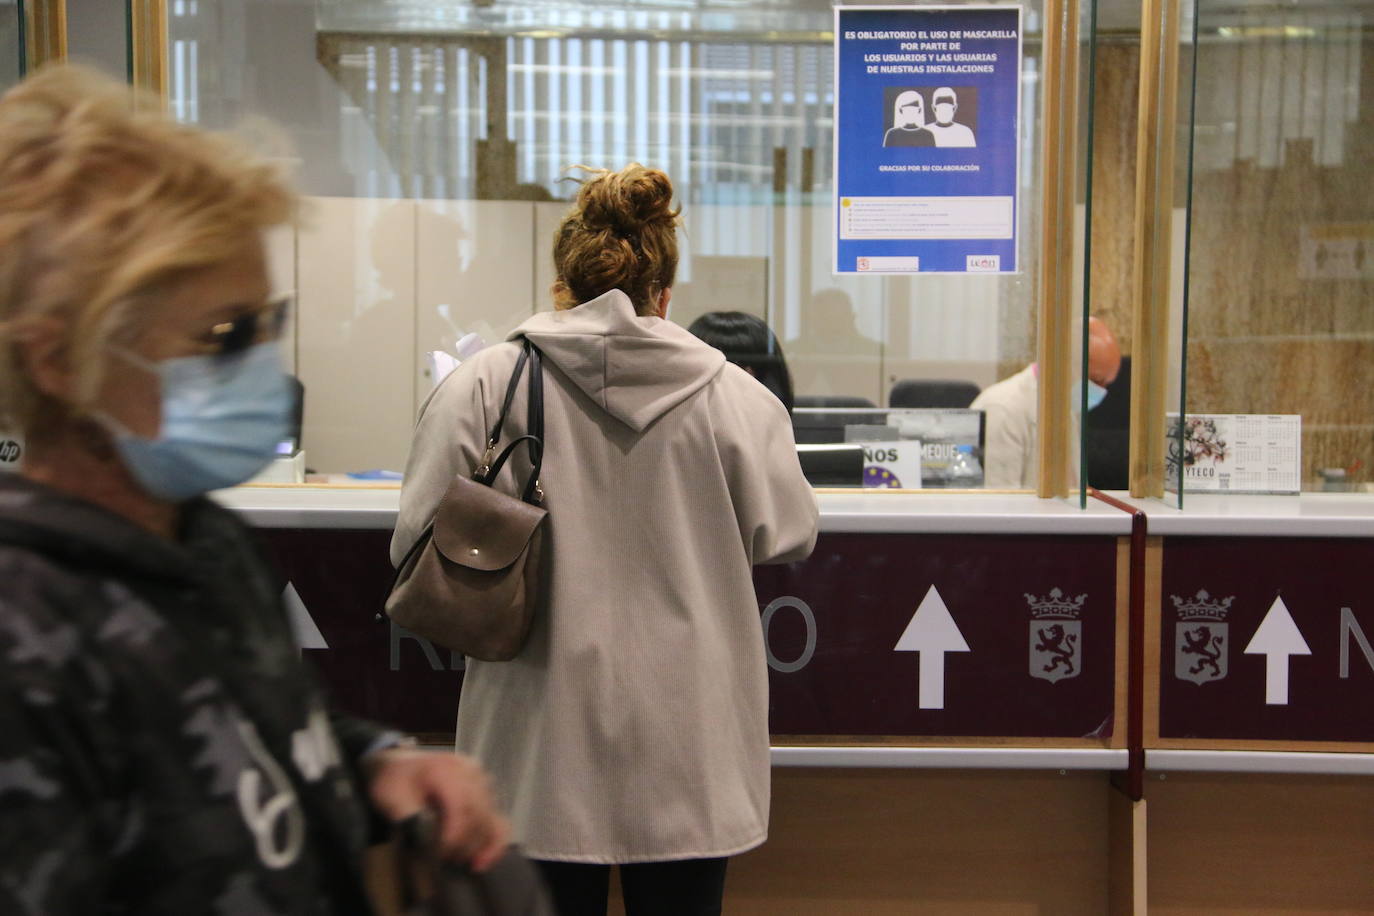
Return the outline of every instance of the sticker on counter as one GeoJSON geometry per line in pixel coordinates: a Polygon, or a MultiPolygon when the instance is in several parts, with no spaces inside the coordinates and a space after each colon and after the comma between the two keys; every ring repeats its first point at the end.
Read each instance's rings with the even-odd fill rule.
{"type": "Polygon", "coordinates": [[[1228,673],[1229,651],[1229,626],[1227,619],[1234,597],[1214,598],[1204,589],[1200,589],[1194,597],[1186,598],[1171,594],[1177,617],[1175,632],[1175,677],[1200,685],[1224,679],[1228,673]]]}
{"type": "Polygon", "coordinates": [[[894,647],[896,652],[917,652],[919,659],[918,704],[919,709],[944,709],[945,652],[971,652],[970,647],[955,622],[937,588],[932,585],[894,647]]]}
{"type": "Polygon", "coordinates": [[[1046,596],[1024,595],[1030,610],[1029,675],[1054,683],[1063,679],[1077,677],[1081,672],[1082,646],[1082,615],[1086,594],[1069,597],[1060,588],[1052,588],[1046,596]]]}
{"type": "Polygon", "coordinates": [[[1290,657],[1294,655],[1312,655],[1311,650],[1281,597],[1276,597],[1251,640],[1244,650],[1244,655],[1265,655],[1265,704],[1270,705],[1287,705],[1289,701],[1289,679],[1290,657]]]}

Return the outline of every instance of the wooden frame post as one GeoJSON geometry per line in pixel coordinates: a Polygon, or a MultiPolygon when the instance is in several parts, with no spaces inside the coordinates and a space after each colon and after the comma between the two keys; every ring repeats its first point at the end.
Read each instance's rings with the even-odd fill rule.
{"type": "Polygon", "coordinates": [[[21,68],[21,74],[31,72],[46,64],[65,60],[67,56],[67,25],[66,0],[24,0],[21,6],[23,45],[24,57],[21,68]]]}
{"type": "Polygon", "coordinates": [[[129,0],[128,10],[130,34],[130,81],[136,89],[160,98],[165,106],[167,100],[168,44],[167,0],[129,0]]]}
{"type": "Polygon", "coordinates": [[[1074,210],[1077,168],[1079,38],[1078,34],[1079,0],[1048,0],[1045,11],[1043,84],[1044,88],[1042,198],[1042,265],[1037,330],[1038,389],[1037,424],[1039,467],[1037,494],[1041,497],[1068,497],[1070,486],[1069,456],[1076,453],[1072,446],[1078,431],[1074,428],[1071,404],[1073,370],[1071,365],[1073,321],[1074,210]]]}
{"type": "Polygon", "coordinates": [[[1131,391],[1129,480],[1132,497],[1163,497],[1166,471],[1166,395],[1169,366],[1170,284],[1178,72],[1180,0],[1143,0],[1141,27],[1142,44],[1137,137],[1137,163],[1133,287],[1133,366],[1131,391]]]}

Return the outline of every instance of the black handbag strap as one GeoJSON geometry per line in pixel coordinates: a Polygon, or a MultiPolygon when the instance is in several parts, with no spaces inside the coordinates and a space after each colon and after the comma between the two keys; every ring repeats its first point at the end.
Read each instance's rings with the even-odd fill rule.
{"type": "Polygon", "coordinates": [[[473,472],[473,480],[490,487],[516,447],[522,443],[527,445],[532,470],[521,498],[525,502],[537,505],[543,502],[543,492],[540,483],[544,441],[544,425],[542,367],[542,354],[532,342],[526,339],[507,387],[501,412],[488,438],[486,450],[480,464],[473,472]],[[501,431],[511,407],[519,379],[527,362],[529,366],[527,433],[514,439],[494,458],[501,431]]]}
{"type": "Polygon", "coordinates": [[[517,387],[525,365],[530,355],[531,346],[527,340],[520,353],[508,383],[500,413],[487,439],[487,449],[494,449],[500,438],[502,428],[511,407],[517,387]]]}
{"type": "MultiPolygon", "coordinates": [[[[518,444],[527,443],[532,464],[532,472],[522,497],[523,501],[536,505],[543,504],[543,493],[540,481],[542,465],[544,429],[542,371],[542,355],[536,346],[526,339],[506,390],[501,411],[488,439],[486,451],[479,465],[473,472],[473,480],[490,487],[518,444]],[[493,458],[502,427],[513,401],[518,382],[527,361],[531,368],[528,405],[528,433],[515,439],[497,457],[493,458]]],[[[404,570],[432,536],[434,521],[432,517],[395,569],[387,593],[391,594],[404,570]]],[[[385,621],[385,614],[379,613],[374,618],[378,621],[385,621]]]]}

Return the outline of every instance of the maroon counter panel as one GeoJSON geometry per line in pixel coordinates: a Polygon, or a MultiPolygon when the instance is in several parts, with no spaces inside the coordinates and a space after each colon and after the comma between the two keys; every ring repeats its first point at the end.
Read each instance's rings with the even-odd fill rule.
{"type": "MultiPolygon", "coordinates": [[[[952,736],[983,744],[1009,738],[1100,747],[1111,743],[1123,691],[1116,678],[1123,631],[1118,610],[1118,542],[1110,536],[823,533],[813,555],[804,563],[757,569],[755,580],[770,667],[771,728],[775,735],[864,738],[952,736]]],[[[374,619],[390,578],[387,530],[261,529],[262,534],[329,648],[307,652],[345,709],[422,734],[452,734],[462,674],[461,659],[374,619]]]]}
{"type": "Polygon", "coordinates": [[[1369,701],[1374,697],[1374,539],[1297,537],[1188,537],[1164,538],[1158,638],[1158,740],[1149,742],[1163,747],[1216,746],[1217,741],[1374,742],[1374,718],[1369,701]]]}

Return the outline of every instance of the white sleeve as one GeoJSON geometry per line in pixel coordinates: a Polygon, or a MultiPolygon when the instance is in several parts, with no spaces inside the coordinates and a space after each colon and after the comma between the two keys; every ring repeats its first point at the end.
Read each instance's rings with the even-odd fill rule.
{"type": "Polygon", "coordinates": [[[1021,488],[1026,486],[1026,480],[1034,455],[1034,428],[1022,411],[1000,399],[993,399],[980,405],[976,399],[972,407],[985,411],[984,485],[988,488],[998,489],[1021,488]]]}

